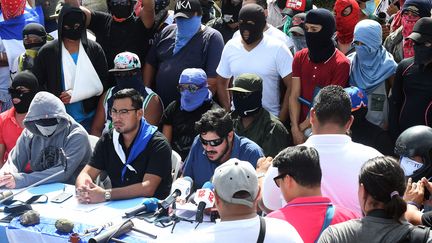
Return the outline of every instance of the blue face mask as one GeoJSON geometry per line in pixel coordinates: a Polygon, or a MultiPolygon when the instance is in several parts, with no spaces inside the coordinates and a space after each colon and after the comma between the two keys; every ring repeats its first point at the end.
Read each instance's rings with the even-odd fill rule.
{"type": "Polygon", "coordinates": [[[367,16],[369,17],[370,16],[374,14],[375,8],[376,7],[375,4],[374,0],[371,0],[366,2],[366,6],[365,9],[362,9],[363,13],[367,16]]]}
{"type": "Polygon", "coordinates": [[[189,112],[193,111],[199,107],[207,100],[211,99],[211,96],[209,95],[209,91],[207,87],[204,87],[194,92],[191,92],[187,90],[181,92],[181,98],[180,102],[181,108],[182,109],[189,112]]]}
{"type": "Polygon", "coordinates": [[[359,59],[362,60],[367,60],[373,58],[373,56],[377,53],[372,52],[372,51],[368,46],[364,45],[355,45],[356,55],[358,55],[359,59]]]}
{"type": "Polygon", "coordinates": [[[201,16],[194,16],[190,18],[176,18],[177,28],[176,36],[175,45],[173,52],[175,54],[183,47],[187,44],[192,37],[196,34],[199,29],[201,25],[201,16]]]}

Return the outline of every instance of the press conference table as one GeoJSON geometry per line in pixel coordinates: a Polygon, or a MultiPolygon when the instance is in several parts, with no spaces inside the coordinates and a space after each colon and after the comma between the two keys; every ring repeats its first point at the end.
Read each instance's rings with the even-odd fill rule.
{"type": "MultiPolygon", "coordinates": [[[[32,204],[32,208],[41,214],[41,223],[38,225],[26,227],[21,226],[16,217],[10,224],[0,223],[0,243],[19,243],[23,242],[40,243],[51,243],[68,242],[69,236],[66,234],[61,235],[55,231],[54,223],[57,219],[66,218],[75,223],[74,232],[82,234],[84,230],[93,226],[98,226],[111,222],[116,225],[124,221],[122,217],[127,210],[142,204],[143,198],[138,198],[126,200],[120,200],[97,204],[82,205],[78,203],[76,198],[73,197],[62,203],[53,203],[49,201],[63,191],[69,192],[74,194],[75,187],[71,185],[67,185],[59,183],[52,184],[42,185],[31,189],[15,197],[14,199],[23,201],[28,200],[31,196],[41,194],[47,195],[48,199],[48,203],[32,204]]],[[[161,228],[152,223],[147,222],[139,219],[133,219],[133,224],[138,229],[158,236],[156,240],[142,234],[132,231],[126,235],[118,238],[127,242],[173,242],[185,237],[194,231],[195,223],[180,221],[176,226],[173,233],[171,233],[172,227],[161,228]]],[[[180,210],[179,215],[194,218],[194,212],[180,210]]],[[[204,228],[214,224],[204,222],[198,228],[204,228]]],[[[0,211],[0,219],[7,215],[0,211]]],[[[82,238],[82,242],[86,242],[87,238],[82,238]]],[[[0,208],[4,208],[1,204],[0,208]]]]}

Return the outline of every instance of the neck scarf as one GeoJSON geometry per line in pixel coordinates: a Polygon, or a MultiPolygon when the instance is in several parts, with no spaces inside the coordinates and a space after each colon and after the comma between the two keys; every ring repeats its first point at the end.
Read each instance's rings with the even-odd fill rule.
{"type": "Polygon", "coordinates": [[[402,19],[401,20],[403,28],[402,33],[403,39],[404,37],[403,44],[403,57],[406,58],[413,57],[414,55],[413,42],[411,39],[406,39],[412,32],[413,29],[415,24],[420,18],[421,17],[415,16],[402,15],[402,19]]]}
{"type": "Polygon", "coordinates": [[[153,135],[157,130],[157,127],[147,123],[144,118],[141,118],[140,124],[140,128],[134,140],[131,150],[127,159],[126,158],[125,153],[119,141],[120,134],[114,129],[113,132],[113,140],[114,148],[117,154],[124,166],[121,172],[121,180],[124,181],[124,176],[127,169],[128,169],[136,173],[138,172],[130,165],[139,155],[141,153],[145,150],[148,143],[151,139],[153,135]]]}
{"type": "Polygon", "coordinates": [[[371,20],[362,20],[356,26],[354,32],[354,41],[359,41],[364,44],[360,46],[356,46],[356,52],[348,56],[351,62],[351,67],[350,84],[365,90],[369,94],[390,76],[394,74],[397,66],[397,64],[394,60],[391,54],[387,52],[381,44],[382,36],[382,30],[380,25],[378,22],[371,20]]]}

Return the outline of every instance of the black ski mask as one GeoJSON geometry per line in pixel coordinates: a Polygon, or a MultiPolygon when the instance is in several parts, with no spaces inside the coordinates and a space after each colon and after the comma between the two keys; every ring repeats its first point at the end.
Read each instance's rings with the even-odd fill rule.
{"type": "Polygon", "coordinates": [[[118,19],[125,19],[129,18],[132,14],[133,10],[133,6],[131,2],[128,0],[111,0],[109,3],[109,9],[112,15],[116,17],[118,19]]]}
{"type": "Polygon", "coordinates": [[[32,49],[37,50],[45,44],[47,39],[47,34],[44,27],[41,25],[37,23],[30,23],[26,25],[23,30],[23,39],[24,39],[29,35],[35,35],[41,38],[42,41],[37,43],[30,43],[26,44],[24,41],[24,45],[25,49],[32,49]]]}
{"type": "Polygon", "coordinates": [[[16,104],[13,104],[15,108],[17,113],[22,114],[27,112],[31,102],[38,90],[38,81],[35,75],[29,71],[22,71],[17,74],[14,78],[12,84],[10,89],[9,87],[9,92],[12,98],[12,99],[16,98],[20,99],[20,102],[16,104]],[[25,94],[16,88],[21,86],[31,90],[25,94]]]}
{"type": "Polygon", "coordinates": [[[64,37],[73,40],[77,40],[81,38],[82,33],[84,29],[84,24],[85,24],[83,12],[80,10],[78,11],[73,11],[66,14],[63,19],[62,26],[62,37],[64,37]]]}
{"type": "MultiPolygon", "coordinates": [[[[426,65],[431,62],[432,62],[432,46],[427,47],[424,43],[419,43],[413,45],[415,55],[414,56],[414,63],[420,65],[426,65]]],[[[432,39],[431,42],[432,44],[432,39]]]]}
{"type": "Polygon", "coordinates": [[[231,0],[226,0],[224,1],[223,1],[221,9],[222,13],[222,18],[225,23],[234,23],[238,22],[238,18],[239,12],[243,4],[239,3],[238,2],[236,6],[231,0]]]}
{"type": "Polygon", "coordinates": [[[306,15],[305,20],[305,24],[318,24],[322,26],[322,29],[318,32],[310,32],[306,31],[305,34],[306,43],[309,50],[308,54],[311,61],[315,63],[320,63],[324,62],[330,58],[333,54],[335,50],[335,46],[332,38],[335,32],[336,26],[334,17],[330,11],[326,9],[322,8],[317,8],[309,11],[306,15]]]}
{"type": "Polygon", "coordinates": [[[262,107],[262,91],[258,91],[247,93],[234,91],[233,94],[233,101],[235,109],[235,112],[241,117],[248,117],[253,115],[259,112],[261,107],[262,107]]]}
{"type": "Polygon", "coordinates": [[[256,4],[248,4],[241,8],[239,15],[239,28],[241,36],[245,43],[250,44],[255,42],[263,37],[263,32],[266,25],[266,20],[264,12],[264,9],[260,6],[256,4]],[[245,39],[245,33],[247,30],[249,33],[248,37],[249,38],[245,39]]]}

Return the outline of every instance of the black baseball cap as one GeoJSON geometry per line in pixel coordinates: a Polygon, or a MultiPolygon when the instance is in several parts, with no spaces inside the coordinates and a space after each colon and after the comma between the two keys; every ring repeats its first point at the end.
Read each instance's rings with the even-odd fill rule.
{"type": "Polygon", "coordinates": [[[199,0],[176,0],[175,11],[174,10],[175,13],[174,18],[180,17],[185,18],[190,18],[194,16],[196,11],[200,16],[202,13],[201,5],[199,0]]]}
{"type": "Polygon", "coordinates": [[[407,37],[412,40],[419,43],[423,43],[427,41],[431,42],[432,40],[432,18],[428,17],[424,17],[420,19],[415,23],[412,33],[407,37]]]}

